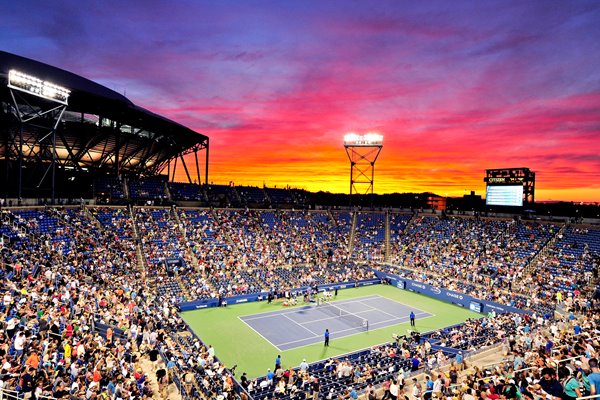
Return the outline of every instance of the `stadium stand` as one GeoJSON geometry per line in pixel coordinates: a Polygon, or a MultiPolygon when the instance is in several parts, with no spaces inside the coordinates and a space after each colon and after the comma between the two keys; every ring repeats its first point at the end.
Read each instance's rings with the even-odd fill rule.
{"type": "Polygon", "coordinates": [[[155,264],[163,261],[167,259],[177,259],[186,257],[184,249],[183,238],[182,234],[178,228],[176,219],[172,214],[170,209],[159,209],[135,207],[135,223],[137,226],[138,235],[141,240],[147,258],[150,263],[155,264]]]}
{"type": "Polygon", "coordinates": [[[240,196],[234,187],[230,185],[212,185],[207,186],[207,196],[209,200],[210,204],[216,207],[240,207],[244,205],[242,200],[240,196]]]}
{"type": "Polygon", "coordinates": [[[105,197],[108,199],[125,199],[125,192],[123,188],[123,183],[120,179],[115,177],[106,176],[97,178],[95,182],[95,189],[97,197],[105,197]]]}
{"type": "Polygon", "coordinates": [[[553,292],[561,292],[568,295],[581,290],[593,278],[594,264],[600,253],[600,232],[597,228],[583,226],[579,227],[567,226],[558,236],[556,243],[541,257],[537,261],[535,266],[536,274],[532,278],[531,284],[542,290],[553,292]]]}
{"type": "Polygon", "coordinates": [[[237,192],[242,199],[245,206],[252,205],[259,205],[264,204],[268,202],[264,189],[256,187],[250,186],[237,186],[236,189],[237,192]]]}
{"type": "MultiPolygon", "coordinates": [[[[35,376],[38,394],[59,397],[66,393],[149,396],[152,391],[147,373],[139,370],[138,356],[158,351],[164,358],[163,364],[185,398],[215,398],[226,393],[235,398],[243,394],[232,374],[178,317],[176,305],[188,298],[208,298],[323,283],[347,282],[371,276],[369,270],[350,261],[341,262],[328,251],[313,259],[306,255],[311,247],[326,244],[345,250],[351,236],[368,237],[383,225],[379,216],[369,221],[367,214],[356,219],[355,228],[366,232],[352,232],[354,215],[343,212],[327,212],[145,208],[102,208],[2,210],[2,232],[6,240],[2,249],[5,326],[4,343],[9,344],[8,359],[16,375],[27,374],[32,365],[54,373],[35,376]],[[172,268],[156,260],[183,257],[186,265],[172,268]],[[283,247],[286,236],[295,234],[301,248],[283,247]],[[139,243],[149,263],[134,264],[139,243]],[[192,268],[187,249],[198,259],[198,268],[192,268]],[[31,312],[30,298],[43,317],[31,312]],[[137,313],[139,323],[126,317],[137,313]],[[194,293],[186,293],[186,287],[195,287],[194,293]],[[118,374],[113,366],[122,364],[118,374]],[[219,268],[219,274],[206,274],[219,268]],[[87,368],[80,376],[77,370],[87,368]]],[[[537,312],[532,316],[497,315],[380,346],[279,373],[273,382],[265,384],[265,377],[244,381],[243,385],[252,398],[308,399],[317,382],[323,398],[347,395],[350,386],[361,393],[408,374],[418,360],[417,371],[439,368],[450,363],[459,351],[476,352],[480,348],[502,342],[511,346],[510,351],[520,354],[520,345],[527,345],[525,332],[532,332],[532,346],[541,341],[539,330],[575,324],[571,319],[552,321],[552,314],[537,312]]],[[[454,263],[430,269],[431,259],[424,258],[408,267],[383,264],[376,267],[414,278],[516,305],[534,308],[532,302],[519,303],[503,283],[496,294],[486,290],[492,282],[508,282],[515,276],[502,267],[507,263],[519,268],[535,255],[549,259],[569,250],[567,262],[578,263],[589,272],[599,240],[596,229],[571,226],[555,231],[556,225],[525,224],[516,227],[511,221],[493,221],[459,218],[448,220],[437,218],[390,215],[390,230],[406,232],[389,236],[400,243],[412,243],[420,255],[427,254],[440,239],[452,250],[476,238],[490,246],[504,242],[488,257],[498,265],[495,278],[487,269],[452,269],[461,279],[448,279],[447,271],[454,263]],[[535,253],[539,246],[546,251],[535,253]]],[[[572,308],[588,314],[595,303],[581,302],[580,292],[573,291],[564,301],[572,308]]],[[[14,377],[6,380],[6,390],[24,391],[14,377]]],[[[438,260],[460,259],[463,252],[446,254],[438,260]]],[[[404,247],[397,246],[404,257],[411,255],[404,247]]],[[[549,296],[543,300],[552,305],[555,296],[549,296]]],[[[523,351],[523,363],[532,361],[523,351]]],[[[556,343],[564,339],[557,332],[556,343]]]]}
{"type": "Polygon", "coordinates": [[[386,218],[385,214],[379,213],[369,213],[359,212],[357,216],[356,236],[353,246],[353,252],[352,257],[358,260],[365,261],[383,261],[385,253],[384,243],[386,226],[385,225],[386,218]]]}
{"type": "Polygon", "coordinates": [[[293,205],[294,201],[288,189],[274,188],[269,188],[265,187],[264,189],[270,204],[277,206],[293,205]]]}
{"type": "Polygon", "coordinates": [[[150,177],[142,179],[128,179],[129,195],[130,198],[136,200],[161,200],[167,198],[166,191],[166,183],[164,178],[156,177],[150,177]]]}
{"type": "Polygon", "coordinates": [[[206,201],[206,198],[200,185],[176,182],[169,182],[168,185],[172,200],[187,201],[206,201]]]}

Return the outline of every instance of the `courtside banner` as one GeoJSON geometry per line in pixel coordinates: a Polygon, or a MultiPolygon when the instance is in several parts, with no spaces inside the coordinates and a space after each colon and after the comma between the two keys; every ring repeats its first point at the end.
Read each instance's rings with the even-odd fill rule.
{"type": "MultiPolygon", "coordinates": [[[[318,286],[318,290],[321,291],[327,290],[332,292],[336,288],[340,290],[350,288],[374,285],[380,283],[380,278],[376,279],[372,279],[349,282],[342,282],[320,285],[318,286]]],[[[223,299],[227,305],[231,305],[250,302],[266,300],[267,298],[268,292],[261,292],[245,295],[231,296],[223,299]]],[[[194,301],[180,303],[180,311],[187,311],[218,306],[218,299],[205,299],[194,301]]],[[[291,289],[290,292],[294,294],[298,294],[303,293],[309,289],[309,287],[301,287],[303,288],[291,289]]]]}
{"type": "Polygon", "coordinates": [[[398,288],[411,291],[418,293],[467,308],[474,310],[472,303],[481,303],[481,313],[487,313],[493,310],[497,313],[502,313],[511,312],[531,314],[532,312],[514,307],[473,297],[469,295],[409,279],[385,272],[380,271],[373,269],[373,271],[379,280],[387,280],[389,284],[398,288]]]}

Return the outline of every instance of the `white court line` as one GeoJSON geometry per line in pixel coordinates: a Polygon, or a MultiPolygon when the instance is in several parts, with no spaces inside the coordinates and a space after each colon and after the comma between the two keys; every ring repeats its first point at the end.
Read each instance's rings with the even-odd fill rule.
{"type": "MultiPolygon", "coordinates": [[[[299,308],[294,308],[284,312],[276,311],[271,311],[257,314],[253,314],[253,318],[241,318],[244,316],[237,316],[242,321],[261,337],[278,350],[283,351],[279,346],[302,342],[308,340],[321,337],[303,325],[321,321],[340,318],[339,316],[333,316],[326,318],[302,322],[297,322],[286,315],[296,313],[302,310],[306,311],[319,310],[318,306],[307,305],[299,308]],[[259,319],[263,319],[280,316],[281,315],[312,334],[315,336],[289,342],[279,343],[276,345],[260,333],[246,322],[259,319]]],[[[342,300],[330,302],[339,305],[358,303],[370,307],[370,309],[352,313],[356,315],[376,311],[395,317],[391,319],[377,322],[369,323],[369,331],[383,329],[396,324],[408,322],[408,317],[399,317],[372,306],[364,303],[364,301],[382,299],[394,302],[413,309],[415,308],[405,304],[376,294],[348,300],[342,300]],[[376,327],[383,324],[385,326],[376,327]],[[393,323],[395,321],[399,322],[393,323]]],[[[415,314],[415,316],[426,315],[430,315],[421,319],[422,320],[436,315],[425,311],[420,313],[415,314]]],[[[351,331],[356,331],[359,329],[355,327],[334,332],[338,334],[351,331]]],[[[294,349],[314,344],[318,342],[313,342],[302,346],[294,347],[294,349]]],[[[341,337],[353,336],[351,335],[346,335],[341,337]]]]}
{"type": "MultiPolygon", "coordinates": [[[[307,311],[319,308],[315,305],[307,305],[297,308],[293,308],[287,311],[271,311],[262,313],[254,314],[250,314],[251,316],[250,318],[246,318],[246,316],[242,316],[244,321],[249,321],[257,319],[267,318],[275,316],[291,314],[296,313],[303,310],[307,311]]],[[[380,297],[382,296],[373,295],[367,296],[361,298],[349,300],[340,300],[331,303],[344,304],[349,304],[353,303],[360,302],[369,298],[374,297],[380,297]]]]}
{"type": "MultiPolygon", "coordinates": [[[[388,315],[396,319],[404,319],[405,317],[392,314],[382,310],[382,309],[373,306],[362,301],[368,300],[372,300],[371,296],[368,298],[361,298],[358,302],[367,307],[369,307],[369,309],[364,310],[356,312],[350,312],[352,311],[343,310],[352,314],[357,315],[364,313],[375,312],[380,312],[384,314],[388,315]]],[[[412,310],[419,310],[423,312],[415,314],[415,316],[419,315],[432,314],[426,311],[421,310],[417,308],[413,307],[412,310]]],[[[379,295],[373,295],[379,298],[374,300],[382,299],[391,301],[395,301],[379,295]]],[[[317,321],[321,321],[319,320],[313,320],[306,323],[317,321]]],[[[403,305],[405,304],[398,302],[395,302],[403,305]]],[[[327,319],[322,319],[323,321],[327,319]]],[[[329,319],[331,318],[326,318],[329,319]]],[[[364,318],[367,319],[369,318],[364,318]]]]}
{"type": "MultiPolygon", "coordinates": [[[[415,309],[414,305],[409,305],[405,303],[398,301],[394,299],[391,299],[387,297],[378,295],[374,295],[376,296],[393,302],[400,304],[409,308],[415,309]]],[[[368,300],[367,298],[366,300],[368,300]]],[[[418,309],[417,307],[416,309],[418,309]]]]}
{"type": "MultiPolygon", "coordinates": [[[[337,315],[336,316],[332,316],[328,314],[329,316],[325,318],[315,319],[309,320],[311,321],[299,322],[298,324],[302,325],[304,324],[308,324],[316,322],[325,321],[327,320],[341,318],[341,316],[337,315]]],[[[358,312],[351,312],[344,310],[352,315],[356,315],[357,316],[362,313],[376,311],[376,309],[372,308],[374,309],[360,311],[358,312]]],[[[315,310],[319,310],[318,306],[315,310]]],[[[322,315],[323,314],[325,312],[321,311],[322,315]]],[[[368,321],[368,318],[364,318],[362,319],[367,319],[368,321]]]]}
{"type": "Polygon", "coordinates": [[[283,315],[283,317],[284,317],[293,323],[297,325],[306,330],[315,336],[318,336],[318,334],[309,329],[305,327],[300,323],[297,322],[291,318],[290,319],[287,315],[283,315]]]}
{"type": "MultiPolygon", "coordinates": [[[[319,335],[315,335],[315,336],[298,340],[287,342],[277,344],[280,346],[301,342],[312,339],[313,338],[322,337],[319,335]]],[[[357,331],[361,328],[357,327],[353,327],[355,328],[349,328],[341,330],[333,331],[332,330],[331,335],[338,334],[349,331],[357,331]]],[[[346,336],[341,336],[343,337],[352,336],[350,335],[344,335],[346,336]]],[[[389,322],[387,321],[381,321],[384,322],[389,322]]],[[[308,343],[311,344],[315,344],[313,343],[308,343]]]]}
{"type": "Polygon", "coordinates": [[[378,308],[376,308],[368,304],[364,303],[362,303],[366,306],[371,307],[371,309],[367,311],[378,311],[380,312],[396,318],[404,318],[395,316],[397,315],[391,314],[382,310],[378,308]]]}
{"type": "Polygon", "coordinates": [[[237,318],[241,320],[243,322],[251,329],[262,338],[271,345],[281,352],[282,350],[274,344],[268,339],[246,322],[238,316],[237,318]]]}
{"type": "MultiPolygon", "coordinates": [[[[358,349],[345,354],[348,355],[359,351],[368,349],[373,346],[380,346],[385,345],[390,343],[390,341],[377,344],[367,347],[358,349]]],[[[372,329],[370,324],[369,326],[369,332],[382,329],[385,329],[396,324],[393,323],[372,329]]],[[[292,350],[298,349],[304,347],[318,343],[318,341],[316,342],[308,343],[308,344],[291,348],[283,351],[292,350]]],[[[375,325],[395,321],[395,318],[390,320],[382,321],[372,324],[375,325]]],[[[296,342],[301,342],[302,340],[297,341],[282,343],[278,344],[282,346],[296,342]]],[[[436,316],[432,314],[428,316],[421,319],[422,320],[436,316]]],[[[328,359],[321,359],[323,360],[314,361],[313,364],[327,360],[328,359]]],[[[349,331],[351,328],[336,332],[336,333],[349,331]]],[[[422,333],[422,335],[430,333],[435,331],[435,330],[422,333]]],[[[339,338],[344,338],[353,335],[346,335],[339,338]]],[[[400,323],[408,322],[409,321],[397,322],[400,323]]],[[[312,338],[307,338],[303,340],[308,340],[312,338]]],[[[341,355],[335,357],[337,358],[341,356],[341,355]]],[[[356,334],[361,333],[360,331],[356,334]]]]}
{"type": "MultiPolygon", "coordinates": [[[[382,324],[386,324],[386,325],[379,328],[371,329],[371,323],[369,323],[369,331],[381,329],[386,328],[396,324],[389,324],[387,323],[393,322],[397,320],[401,323],[408,322],[408,317],[396,317],[394,318],[373,323],[376,326],[382,324]]],[[[316,334],[311,338],[306,338],[298,340],[281,343],[278,343],[279,346],[283,346],[286,345],[300,342],[314,338],[320,337],[321,336],[316,334]]],[[[350,328],[333,332],[331,334],[337,334],[349,331],[354,331],[360,329],[355,327],[356,328],[350,328]]],[[[414,315],[424,315],[430,313],[424,312],[416,314],[414,315]]],[[[421,319],[421,320],[432,317],[434,315],[429,315],[429,316],[421,319]]],[[[326,318],[329,319],[339,318],[338,317],[326,318]]],[[[343,337],[352,336],[350,335],[345,335],[343,337]]],[[[314,344],[315,342],[308,344],[314,344]]],[[[303,345],[299,347],[304,347],[303,345]]]]}
{"type": "MultiPolygon", "coordinates": [[[[409,308],[413,310],[419,310],[421,309],[415,308],[417,307],[412,307],[404,303],[382,296],[377,295],[377,296],[386,300],[400,304],[409,308]]],[[[373,307],[368,304],[365,304],[365,305],[373,308],[373,310],[379,311],[385,314],[392,316],[394,316],[395,315],[386,312],[378,308],[373,307]]],[[[435,314],[422,310],[424,312],[415,314],[415,316],[420,315],[426,314],[430,314],[431,316],[435,316],[435,314]]],[[[364,299],[367,300],[371,300],[369,299],[364,299]]],[[[403,317],[398,317],[401,318],[405,318],[403,317]]]]}

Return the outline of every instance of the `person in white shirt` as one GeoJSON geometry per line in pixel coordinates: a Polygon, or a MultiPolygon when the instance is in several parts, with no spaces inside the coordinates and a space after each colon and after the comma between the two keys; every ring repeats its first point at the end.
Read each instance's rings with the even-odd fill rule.
{"type": "Polygon", "coordinates": [[[444,383],[441,375],[438,375],[436,380],[434,382],[432,395],[434,399],[440,399],[444,396],[442,396],[442,391],[444,383]]]}
{"type": "Polygon", "coordinates": [[[80,341],[77,347],[76,354],[77,352],[77,356],[79,359],[83,359],[85,356],[85,347],[82,341],[80,341]]]}
{"type": "Polygon", "coordinates": [[[306,363],[306,359],[303,359],[303,360],[299,367],[301,371],[305,371],[307,370],[309,366],[307,362],[306,363]]]}
{"type": "Polygon", "coordinates": [[[21,331],[22,332],[18,332],[16,337],[14,341],[14,348],[18,357],[20,357],[23,353],[25,345],[26,338],[24,333],[21,331]]]}
{"type": "Polygon", "coordinates": [[[396,400],[398,399],[399,391],[399,387],[396,380],[394,379],[391,384],[389,389],[390,395],[391,400],[396,400]]]}
{"type": "Polygon", "coordinates": [[[6,309],[10,305],[12,301],[12,297],[10,293],[10,292],[7,291],[4,296],[3,301],[3,303],[6,309]]]}
{"type": "Polygon", "coordinates": [[[474,400],[476,399],[472,392],[474,390],[469,388],[465,394],[463,395],[462,399],[465,400],[474,400]]]}
{"type": "Polygon", "coordinates": [[[413,378],[413,381],[414,385],[411,394],[411,399],[414,400],[421,400],[421,386],[419,382],[418,383],[416,378],[413,378]]]}
{"type": "Polygon", "coordinates": [[[13,317],[7,321],[6,330],[7,336],[12,339],[13,335],[14,337],[16,327],[18,323],[17,319],[13,317]]]}

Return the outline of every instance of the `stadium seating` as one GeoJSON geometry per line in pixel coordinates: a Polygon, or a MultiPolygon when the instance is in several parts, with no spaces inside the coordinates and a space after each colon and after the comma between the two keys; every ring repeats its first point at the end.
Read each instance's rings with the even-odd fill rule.
{"type": "Polygon", "coordinates": [[[236,189],[240,197],[242,198],[244,205],[259,205],[268,203],[268,199],[264,190],[264,189],[256,187],[248,186],[237,186],[236,189]]]}
{"type": "Polygon", "coordinates": [[[118,178],[114,177],[109,177],[105,177],[97,178],[95,182],[95,192],[98,197],[105,197],[115,199],[123,199],[126,197],[122,181],[118,178]]]}
{"type": "Polygon", "coordinates": [[[386,215],[382,213],[370,213],[360,212],[357,216],[355,241],[353,244],[353,250],[352,257],[358,260],[369,261],[384,261],[385,251],[385,228],[386,215]]]}
{"type": "MultiPolygon", "coordinates": [[[[600,230],[593,227],[459,217],[421,216],[408,214],[331,211],[201,209],[93,207],[88,209],[78,208],[63,209],[47,208],[2,210],[0,232],[2,236],[0,277],[5,298],[0,309],[9,319],[20,315],[19,325],[28,333],[47,335],[52,354],[44,368],[58,369],[65,354],[55,339],[69,337],[88,345],[94,354],[107,360],[120,355],[111,342],[117,339],[128,343],[121,360],[123,369],[132,377],[136,372],[132,352],[134,348],[146,352],[157,346],[185,398],[215,398],[226,391],[235,398],[236,386],[231,373],[189,329],[177,314],[177,305],[185,301],[270,291],[279,294],[286,289],[373,278],[372,271],[354,260],[368,260],[374,268],[487,299],[534,311],[532,318],[513,315],[493,316],[421,335],[420,340],[403,344],[389,343],[309,365],[307,377],[296,367],[295,388],[276,398],[299,399],[310,396],[310,379],[319,379],[322,395],[343,396],[350,384],[361,391],[370,383],[377,385],[410,369],[412,357],[420,357],[423,369],[433,367],[463,351],[468,352],[520,333],[524,327],[547,325],[552,318],[557,291],[565,293],[565,302],[585,310],[588,306],[580,294],[589,289],[600,246],[600,230]],[[375,264],[373,254],[385,252],[386,224],[389,228],[391,263],[375,264]],[[355,237],[352,256],[348,254],[351,235],[355,237]],[[99,334],[96,339],[87,341],[87,331],[99,334]],[[190,373],[193,378],[191,385],[183,378],[190,373]],[[165,333],[159,338],[152,335],[153,331],[165,333]],[[43,318],[26,309],[41,311],[43,318]],[[424,356],[423,347],[431,348],[424,356]],[[174,267],[165,260],[175,260],[174,267]]],[[[9,354],[19,372],[33,351],[44,354],[43,343],[28,338],[25,354],[9,354]]],[[[275,386],[260,387],[263,376],[250,383],[250,396],[259,399],[273,397],[275,386]]],[[[54,373],[43,377],[43,395],[61,394],[54,373]]],[[[152,391],[142,375],[127,389],[140,395],[152,391]]],[[[83,358],[83,364],[93,370],[93,358],[83,358]]],[[[90,387],[87,379],[76,379],[84,390],[90,387]]],[[[11,343],[5,334],[2,344],[9,350],[11,343]]],[[[15,388],[13,381],[6,388],[15,388]]]]}
{"type": "Polygon", "coordinates": [[[128,184],[129,192],[129,196],[131,199],[146,200],[159,200],[167,198],[166,191],[166,183],[164,179],[159,177],[149,177],[142,179],[129,179],[128,184]]]}
{"type": "Polygon", "coordinates": [[[235,187],[227,185],[211,185],[213,184],[207,186],[206,190],[207,196],[211,205],[218,207],[240,207],[244,205],[242,200],[235,187]]]}
{"type": "Polygon", "coordinates": [[[170,192],[172,200],[187,201],[205,201],[207,200],[203,191],[203,189],[200,185],[194,184],[174,182],[168,183],[168,188],[170,192]]]}
{"type": "Polygon", "coordinates": [[[286,205],[294,205],[294,200],[291,194],[288,189],[270,188],[265,188],[264,190],[269,200],[270,204],[277,206],[286,205]]]}
{"type": "Polygon", "coordinates": [[[182,233],[177,226],[177,222],[170,209],[154,209],[136,208],[135,219],[137,226],[138,234],[144,247],[146,257],[150,263],[156,263],[161,262],[167,259],[177,259],[186,257],[184,249],[184,241],[182,233]]]}

